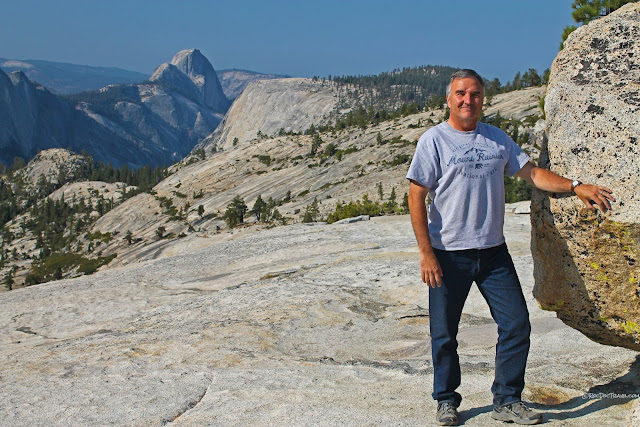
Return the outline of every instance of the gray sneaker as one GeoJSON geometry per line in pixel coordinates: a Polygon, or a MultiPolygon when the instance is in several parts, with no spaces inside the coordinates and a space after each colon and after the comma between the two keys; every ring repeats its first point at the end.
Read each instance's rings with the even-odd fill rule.
{"type": "Polygon", "coordinates": [[[441,426],[458,426],[458,413],[456,407],[450,402],[443,402],[438,404],[436,419],[437,424],[441,426]]]}
{"type": "Polygon", "coordinates": [[[493,419],[509,422],[515,422],[516,424],[527,425],[532,425],[540,423],[542,420],[542,414],[533,411],[522,402],[518,401],[513,403],[501,406],[495,406],[491,415],[493,419]]]}

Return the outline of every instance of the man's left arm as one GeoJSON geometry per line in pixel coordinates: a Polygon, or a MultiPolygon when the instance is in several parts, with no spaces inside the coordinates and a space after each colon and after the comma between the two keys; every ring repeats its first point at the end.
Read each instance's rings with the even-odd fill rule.
{"type": "MultiPolygon", "coordinates": [[[[544,191],[560,193],[565,192],[572,192],[572,181],[543,168],[536,166],[529,161],[515,174],[537,188],[544,191]]],[[[615,200],[610,189],[606,187],[583,183],[573,189],[573,191],[582,201],[588,209],[594,210],[596,205],[601,211],[605,212],[611,209],[611,202],[615,200]]]]}

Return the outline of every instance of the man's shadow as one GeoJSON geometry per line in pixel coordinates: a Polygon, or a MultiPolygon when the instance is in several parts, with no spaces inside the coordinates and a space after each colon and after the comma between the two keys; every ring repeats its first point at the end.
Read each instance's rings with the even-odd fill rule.
{"type": "Polygon", "coordinates": [[[465,422],[469,421],[478,416],[485,413],[490,413],[494,407],[491,405],[481,407],[468,409],[469,410],[464,410],[459,412],[459,417],[460,425],[464,425],[465,422]]]}
{"type": "MultiPolygon", "coordinates": [[[[640,354],[630,366],[627,373],[613,380],[606,384],[593,386],[581,396],[573,398],[565,402],[555,405],[546,405],[533,403],[527,404],[533,409],[543,414],[543,422],[554,420],[564,420],[583,417],[589,414],[600,411],[612,406],[622,405],[634,400],[634,396],[640,395],[640,354]]],[[[491,405],[460,411],[460,425],[484,413],[490,413],[493,409],[491,405]]]]}

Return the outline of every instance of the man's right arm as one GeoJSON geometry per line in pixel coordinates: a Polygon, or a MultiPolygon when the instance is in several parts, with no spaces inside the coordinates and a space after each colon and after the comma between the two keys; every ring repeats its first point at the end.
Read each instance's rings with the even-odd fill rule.
{"type": "Polygon", "coordinates": [[[420,252],[420,260],[421,278],[429,287],[440,287],[442,283],[442,270],[432,248],[431,242],[429,234],[427,213],[425,200],[429,191],[429,189],[412,180],[411,179],[408,199],[412,224],[420,252]]]}

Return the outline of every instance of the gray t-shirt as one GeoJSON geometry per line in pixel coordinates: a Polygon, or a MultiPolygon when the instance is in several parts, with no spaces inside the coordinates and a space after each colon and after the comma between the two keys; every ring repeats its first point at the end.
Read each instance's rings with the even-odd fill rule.
{"type": "Polygon", "coordinates": [[[443,122],[427,131],[420,137],[407,177],[428,188],[432,202],[428,214],[431,243],[434,248],[446,250],[480,249],[498,246],[504,242],[503,230],[505,203],[503,175],[514,176],[529,160],[529,156],[510,138],[500,129],[484,123],[478,123],[474,131],[466,132],[454,129],[448,123],[443,122]]]}

